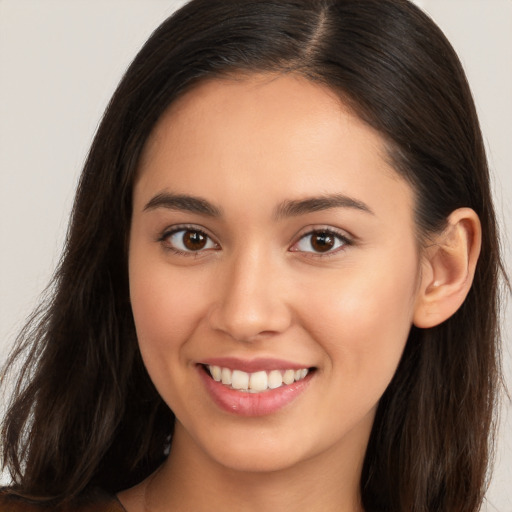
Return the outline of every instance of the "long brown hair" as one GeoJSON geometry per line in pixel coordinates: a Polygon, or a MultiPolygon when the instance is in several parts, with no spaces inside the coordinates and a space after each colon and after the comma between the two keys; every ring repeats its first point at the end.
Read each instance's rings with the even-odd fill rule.
{"type": "Polygon", "coordinates": [[[161,25],[138,54],[116,90],[95,137],[80,180],[64,253],[46,300],[26,325],[5,368],[20,368],[15,392],[3,425],[3,460],[14,481],[10,492],[32,499],[57,502],[73,498],[94,484],[114,492],[138,483],[161,463],[172,433],[174,416],[156,392],[146,372],[139,353],[129,300],[126,245],[130,226],[132,186],[142,148],[160,116],[177,97],[204,78],[240,73],[267,72],[297,73],[331,87],[356,114],[384,137],[393,167],[412,185],[416,195],[416,217],[419,239],[442,229],[450,212],[462,206],[474,208],[483,227],[483,246],[472,289],[457,314],[436,328],[422,330],[413,327],[395,377],[381,399],[366,456],[361,481],[362,500],[366,511],[476,512],[483,499],[499,377],[498,322],[500,262],[498,238],[484,147],[470,90],[458,58],[443,34],[425,14],[407,0],[193,0],[161,25]]]}

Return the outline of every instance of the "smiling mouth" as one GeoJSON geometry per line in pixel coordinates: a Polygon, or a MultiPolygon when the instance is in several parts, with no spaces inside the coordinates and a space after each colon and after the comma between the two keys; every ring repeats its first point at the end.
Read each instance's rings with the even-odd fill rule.
{"type": "Polygon", "coordinates": [[[308,374],[314,370],[314,368],[293,369],[289,369],[265,371],[263,370],[251,373],[245,372],[241,370],[227,368],[214,365],[202,365],[206,372],[213,380],[222,384],[229,389],[247,393],[261,393],[287,386],[305,379],[308,374]]]}

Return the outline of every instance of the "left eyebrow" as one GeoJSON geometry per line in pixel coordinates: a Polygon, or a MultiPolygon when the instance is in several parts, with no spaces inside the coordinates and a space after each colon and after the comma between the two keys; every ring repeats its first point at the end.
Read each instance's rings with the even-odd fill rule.
{"type": "Polygon", "coordinates": [[[161,193],[152,198],[145,206],[143,210],[148,211],[161,208],[179,211],[186,211],[210,217],[218,217],[222,214],[220,209],[203,198],[183,194],[161,193]]]}
{"type": "Polygon", "coordinates": [[[373,215],[375,214],[366,204],[360,201],[341,194],[330,195],[308,198],[301,200],[295,200],[285,201],[276,207],[273,218],[277,219],[295,216],[336,208],[348,208],[355,209],[373,215]]]}

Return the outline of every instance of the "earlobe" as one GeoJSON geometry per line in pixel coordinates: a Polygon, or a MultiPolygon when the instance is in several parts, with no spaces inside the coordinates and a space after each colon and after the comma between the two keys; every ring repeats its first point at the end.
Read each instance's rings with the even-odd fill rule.
{"type": "Polygon", "coordinates": [[[415,326],[422,328],[434,327],[449,318],[457,311],[464,301],[471,287],[481,246],[481,225],[477,214],[470,208],[461,208],[456,210],[449,216],[446,228],[432,239],[431,243],[424,249],[421,279],[416,298],[413,322],[415,326]]]}

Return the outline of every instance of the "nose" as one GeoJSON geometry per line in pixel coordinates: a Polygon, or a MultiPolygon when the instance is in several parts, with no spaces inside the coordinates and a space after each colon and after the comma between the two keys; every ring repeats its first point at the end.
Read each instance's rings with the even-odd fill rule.
{"type": "Polygon", "coordinates": [[[286,288],[283,275],[277,265],[272,263],[270,258],[255,250],[249,250],[225,262],[219,273],[218,286],[214,293],[215,299],[212,305],[209,316],[210,327],[215,330],[223,332],[238,341],[250,342],[282,333],[290,326],[292,319],[291,309],[286,298],[286,288]]]}

